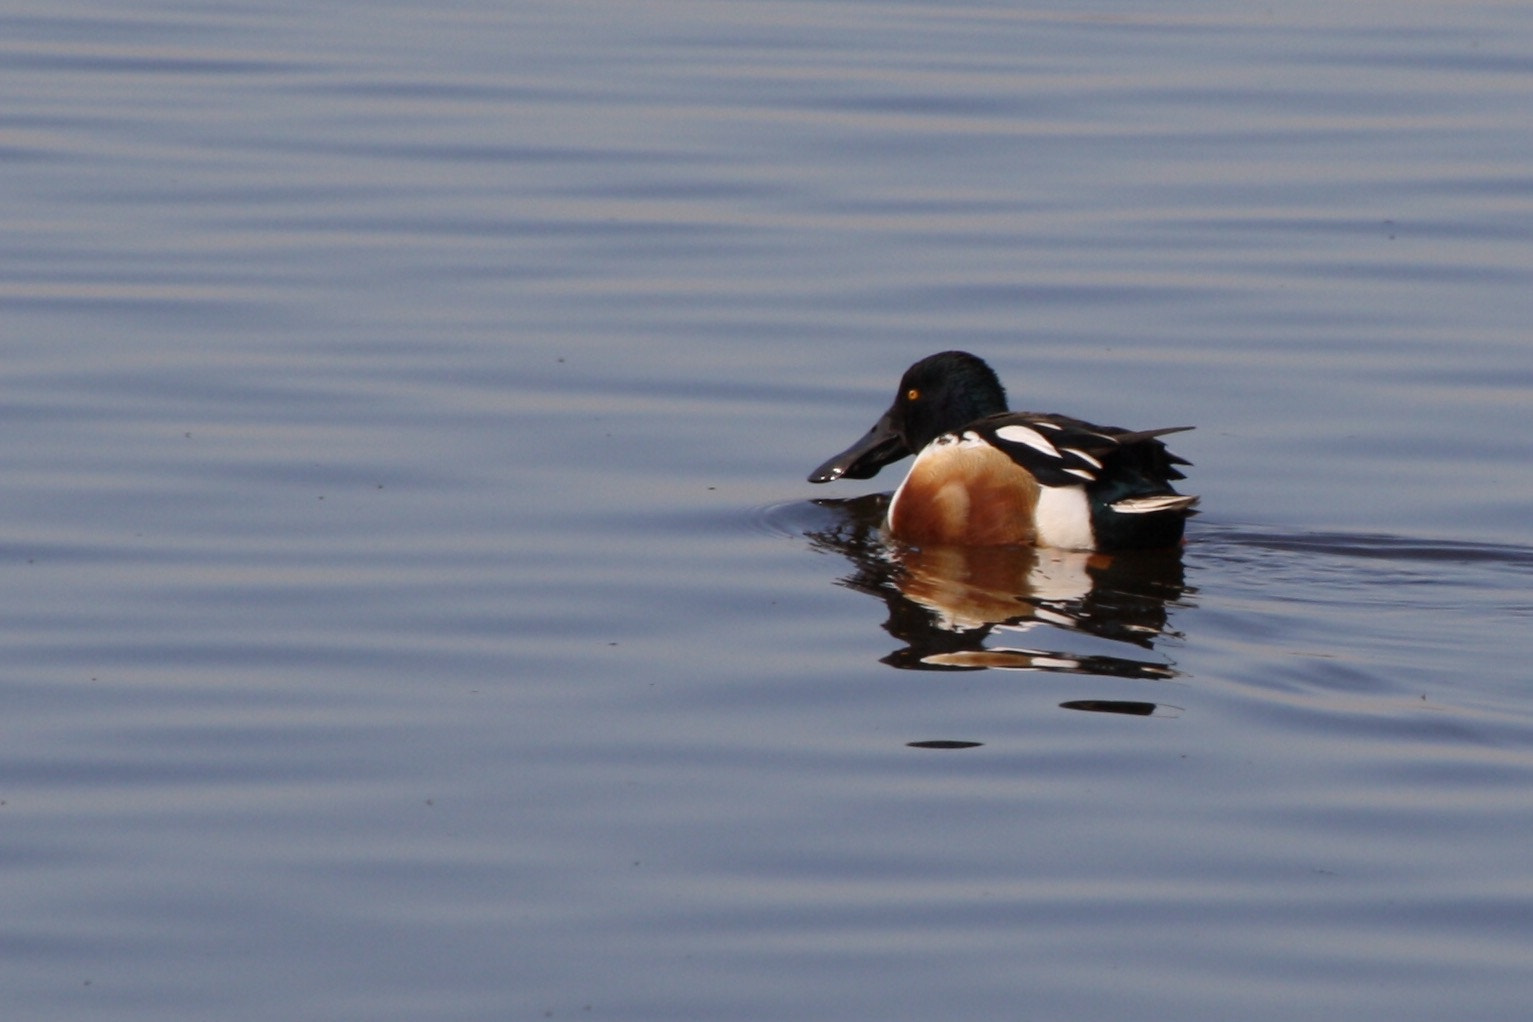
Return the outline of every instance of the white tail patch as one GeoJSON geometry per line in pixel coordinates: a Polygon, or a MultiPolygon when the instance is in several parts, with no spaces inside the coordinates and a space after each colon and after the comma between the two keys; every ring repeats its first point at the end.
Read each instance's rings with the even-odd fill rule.
{"type": "Polygon", "coordinates": [[[996,434],[999,438],[1030,447],[1048,456],[1056,458],[1061,457],[1058,449],[1040,433],[1029,427],[1017,424],[1010,424],[997,429],[996,434]]]}
{"type": "Polygon", "coordinates": [[[1190,509],[1199,502],[1200,497],[1192,495],[1163,494],[1157,495],[1127,498],[1116,502],[1109,506],[1116,512],[1128,514],[1141,514],[1190,509]]]}

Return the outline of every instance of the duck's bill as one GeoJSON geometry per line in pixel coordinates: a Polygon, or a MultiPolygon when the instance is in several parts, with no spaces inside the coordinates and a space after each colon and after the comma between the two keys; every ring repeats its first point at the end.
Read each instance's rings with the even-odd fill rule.
{"type": "Polygon", "coordinates": [[[883,467],[910,454],[901,437],[892,426],[890,416],[886,413],[865,435],[845,450],[834,456],[814,470],[808,477],[809,482],[821,483],[843,478],[854,479],[865,479],[873,477],[883,467]]]}

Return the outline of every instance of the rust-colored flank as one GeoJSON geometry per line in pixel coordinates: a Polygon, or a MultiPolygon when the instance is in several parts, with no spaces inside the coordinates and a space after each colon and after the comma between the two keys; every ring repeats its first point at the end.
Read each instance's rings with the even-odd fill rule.
{"type": "Polygon", "coordinates": [[[980,546],[1034,543],[1034,515],[1040,487],[1033,476],[1000,450],[982,441],[943,437],[922,451],[896,494],[889,513],[889,532],[895,539],[918,545],[946,544],[980,546]]]}

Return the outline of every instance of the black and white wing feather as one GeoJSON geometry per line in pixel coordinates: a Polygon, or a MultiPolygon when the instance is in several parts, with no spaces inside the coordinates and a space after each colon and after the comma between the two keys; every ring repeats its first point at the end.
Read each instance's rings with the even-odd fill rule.
{"type": "Polygon", "coordinates": [[[1177,427],[1139,431],[1099,426],[1063,415],[1010,412],[982,418],[966,428],[999,449],[1036,478],[1044,487],[1091,486],[1099,481],[1108,462],[1133,461],[1135,469],[1151,478],[1163,481],[1184,478],[1174,465],[1189,463],[1171,453],[1155,438],[1193,428],[1177,427]]]}

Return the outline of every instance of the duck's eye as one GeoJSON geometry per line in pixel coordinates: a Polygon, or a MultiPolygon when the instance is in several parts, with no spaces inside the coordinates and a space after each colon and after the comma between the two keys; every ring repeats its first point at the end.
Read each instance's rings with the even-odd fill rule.
{"type": "Polygon", "coordinates": [[[912,388],[907,391],[906,395],[907,401],[915,401],[919,399],[921,395],[920,389],[912,388]]]}

